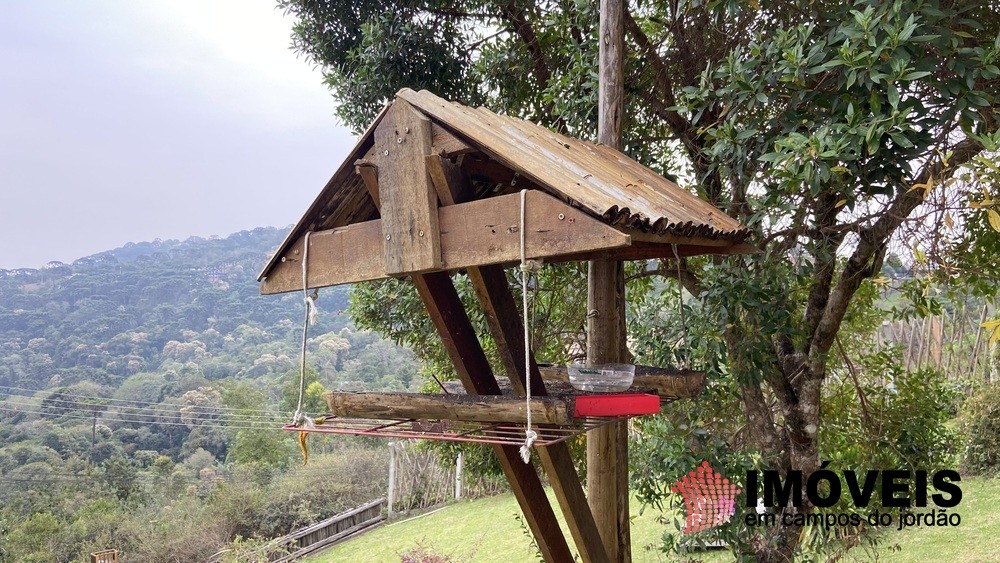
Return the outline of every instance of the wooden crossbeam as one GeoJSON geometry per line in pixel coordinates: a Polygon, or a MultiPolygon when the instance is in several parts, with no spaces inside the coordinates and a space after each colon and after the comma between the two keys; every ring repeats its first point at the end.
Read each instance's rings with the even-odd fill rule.
{"type": "MultiPolygon", "coordinates": [[[[501,422],[522,423],[526,421],[526,404],[523,399],[509,396],[485,395],[458,395],[407,393],[373,393],[329,392],[325,395],[331,414],[343,417],[386,419],[425,419],[482,422],[501,422]]],[[[575,396],[560,397],[545,397],[534,399],[530,403],[533,422],[559,425],[570,425],[574,422],[575,396]]]]}
{"type": "Polygon", "coordinates": [[[534,397],[528,402],[521,398],[510,396],[455,394],[347,392],[327,392],[325,396],[331,414],[337,417],[387,420],[410,419],[425,419],[473,422],[526,424],[529,403],[533,424],[544,425],[571,426],[587,417],[623,417],[657,413],[660,409],[660,400],[657,395],[645,393],[566,395],[534,397]]]}
{"type": "MultiPolygon", "coordinates": [[[[520,194],[511,194],[442,208],[437,213],[440,234],[441,270],[456,270],[472,266],[513,262],[519,259],[520,194]]],[[[627,247],[630,243],[630,237],[542,192],[532,191],[526,195],[526,249],[529,258],[547,258],[593,251],[627,247]]],[[[310,237],[308,276],[310,288],[389,278],[383,249],[383,218],[329,230],[314,232],[310,237]]],[[[301,274],[302,239],[293,244],[261,285],[261,294],[272,294],[302,289],[301,274]]],[[[359,170],[369,188],[381,180],[381,170],[376,174],[370,167],[360,165],[359,170]]],[[[431,178],[443,173],[431,168],[431,178]]]]}

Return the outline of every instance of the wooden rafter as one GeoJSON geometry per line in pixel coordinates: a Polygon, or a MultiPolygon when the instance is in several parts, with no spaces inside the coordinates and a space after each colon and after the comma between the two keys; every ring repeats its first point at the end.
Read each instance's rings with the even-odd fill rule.
{"type": "MultiPolygon", "coordinates": [[[[437,331],[463,385],[469,394],[484,395],[501,395],[501,390],[457,292],[449,276],[441,271],[423,274],[414,274],[411,278],[437,331]]],[[[492,448],[497,457],[544,559],[550,562],[572,561],[572,555],[534,465],[522,463],[517,446],[494,444],[492,448]]],[[[378,175],[367,175],[365,185],[374,201],[378,201],[378,175]]]]}
{"type": "MultiPolygon", "coordinates": [[[[470,394],[489,395],[500,395],[500,389],[451,279],[444,273],[414,275],[412,279],[425,305],[463,384],[470,394]]],[[[517,446],[497,446],[493,448],[521,509],[545,560],[552,562],[572,561],[572,555],[534,466],[522,462],[517,446]]]]}

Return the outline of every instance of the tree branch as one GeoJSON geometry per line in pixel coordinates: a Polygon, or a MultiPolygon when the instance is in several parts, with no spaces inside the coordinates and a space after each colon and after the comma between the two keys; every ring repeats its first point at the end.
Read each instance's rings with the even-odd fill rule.
{"type": "MultiPolygon", "coordinates": [[[[869,227],[860,230],[858,244],[841,273],[821,318],[811,338],[810,360],[813,364],[812,374],[821,379],[825,372],[823,358],[831,349],[851,300],[865,278],[871,277],[879,271],[889,238],[896,230],[924,200],[924,190],[910,189],[900,192],[882,215],[869,227]]],[[[914,185],[932,181],[939,184],[948,178],[961,166],[969,162],[984,149],[982,143],[967,137],[957,144],[947,161],[935,158],[926,164],[914,180],[914,185]]]]}
{"type": "MultiPolygon", "coordinates": [[[[819,323],[826,308],[830,294],[837,261],[837,249],[841,246],[845,232],[836,232],[815,239],[813,251],[814,268],[809,296],[806,304],[805,325],[808,334],[814,334],[816,327],[819,323]]],[[[816,217],[816,227],[821,231],[836,224],[836,218],[839,211],[836,205],[839,194],[830,191],[823,194],[817,202],[816,217]]],[[[804,350],[807,355],[811,345],[811,341],[807,339],[804,350]]]]}
{"type": "MultiPolygon", "coordinates": [[[[537,81],[540,91],[548,88],[551,78],[551,72],[541,45],[524,9],[517,2],[512,0],[504,8],[504,15],[511,24],[514,32],[520,39],[528,51],[533,63],[533,73],[537,81]]],[[[552,115],[553,103],[546,104],[545,110],[548,115],[552,115]]]]}
{"type": "MultiPolygon", "coordinates": [[[[678,269],[676,263],[666,260],[660,260],[660,266],[653,270],[646,270],[630,276],[625,279],[626,283],[634,280],[657,276],[661,276],[670,279],[678,279],[678,269]]],[[[683,287],[691,294],[697,296],[704,292],[705,288],[696,274],[687,267],[687,261],[682,258],[680,273],[680,280],[683,287]]]]}

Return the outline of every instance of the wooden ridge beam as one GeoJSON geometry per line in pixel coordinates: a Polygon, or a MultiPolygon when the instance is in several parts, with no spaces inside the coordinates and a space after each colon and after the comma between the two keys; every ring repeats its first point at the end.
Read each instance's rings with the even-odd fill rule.
{"type": "MultiPolygon", "coordinates": [[[[437,216],[440,232],[441,270],[455,270],[480,265],[507,263],[519,260],[520,194],[510,194],[438,209],[437,216]]],[[[547,258],[626,247],[632,242],[628,236],[543,192],[529,191],[526,198],[526,250],[529,258],[547,258]]],[[[388,278],[383,250],[384,236],[381,218],[334,229],[314,232],[310,236],[308,274],[309,288],[388,278]]],[[[261,294],[270,294],[301,290],[301,262],[303,239],[293,244],[261,284],[261,294]]],[[[361,166],[363,178],[370,189],[381,177],[368,166],[361,166]]],[[[444,172],[428,167],[431,178],[444,172]]]]}
{"type": "MultiPolygon", "coordinates": [[[[468,144],[437,123],[431,122],[431,153],[447,157],[457,157],[461,155],[477,152],[479,150],[468,144]]],[[[362,159],[373,162],[375,161],[378,149],[374,146],[363,155],[362,159]]]]}

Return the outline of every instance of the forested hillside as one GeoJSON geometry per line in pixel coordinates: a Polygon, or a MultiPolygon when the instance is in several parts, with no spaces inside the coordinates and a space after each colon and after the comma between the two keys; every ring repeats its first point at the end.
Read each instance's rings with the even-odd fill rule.
{"type": "MultiPolygon", "coordinates": [[[[138,242],[67,264],[53,262],[40,269],[0,270],[0,560],[67,560],[101,546],[122,547],[134,554],[185,553],[148,542],[180,537],[177,530],[160,529],[138,509],[162,511],[186,491],[188,521],[213,522],[219,496],[241,475],[250,477],[246,492],[261,502],[241,498],[242,507],[224,519],[243,528],[195,532],[185,540],[197,559],[238,535],[269,537],[378,493],[379,482],[365,466],[370,491],[340,486],[334,491],[295,485],[284,473],[299,461],[293,437],[278,428],[289,420],[297,397],[303,307],[301,294],[260,297],[255,277],[287,231],[260,227],[224,238],[138,242]],[[269,486],[283,490],[276,498],[269,486]]],[[[374,334],[353,328],[347,316],[348,287],[321,290],[318,323],[310,329],[308,406],[311,412],[323,411],[322,392],[326,389],[406,389],[417,385],[418,364],[412,353],[374,334]]],[[[313,444],[317,453],[338,446],[323,441],[313,444]]],[[[351,458],[370,465],[375,458],[354,453],[351,458]]]]}
{"type": "MultiPolygon", "coordinates": [[[[211,381],[226,378],[257,379],[291,370],[301,323],[301,298],[297,295],[260,297],[254,277],[283,236],[284,230],[261,228],[223,238],[131,244],[67,264],[54,262],[41,269],[0,270],[0,385],[38,389],[93,383],[106,392],[145,381],[154,373],[195,373],[211,381]]],[[[323,345],[322,350],[337,348],[337,358],[328,358],[327,368],[344,376],[337,384],[355,381],[376,387],[409,385],[409,379],[383,383],[381,364],[393,359],[382,344],[348,329],[346,288],[325,289],[318,303],[323,313],[313,334],[338,333],[343,342],[323,345]],[[360,361],[367,367],[362,370],[343,369],[360,361]]],[[[413,370],[394,371],[405,376],[413,370]]]]}

